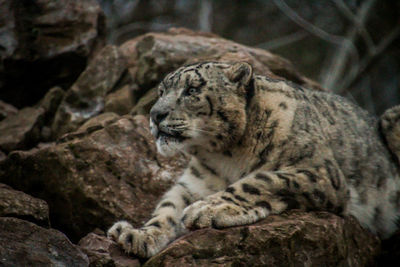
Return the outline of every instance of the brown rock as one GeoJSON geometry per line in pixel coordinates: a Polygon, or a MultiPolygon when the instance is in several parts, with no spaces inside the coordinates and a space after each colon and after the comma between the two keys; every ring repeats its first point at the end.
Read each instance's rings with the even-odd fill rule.
{"type": "Polygon", "coordinates": [[[84,68],[88,58],[96,48],[105,42],[105,18],[96,0],[36,0],[27,2],[16,0],[0,1],[0,11],[2,15],[0,19],[0,31],[3,35],[0,39],[0,81],[0,98],[18,107],[34,104],[43,96],[48,89],[56,85],[70,86],[84,68]]]}
{"type": "Polygon", "coordinates": [[[18,111],[15,107],[0,100],[0,121],[7,117],[7,116],[11,115],[15,115],[18,111]]]}
{"type": "Polygon", "coordinates": [[[292,211],[286,214],[270,216],[266,219],[253,225],[234,227],[221,230],[213,229],[204,229],[192,232],[172,243],[164,250],[150,259],[144,266],[243,266],[367,266],[372,265],[376,256],[379,252],[380,243],[377,237],[362,228],[354,218],[342,218],[326,212],[309,212],[292,211]]]}
{"type": "Polygon", "coordinates": [[[172,28],[166,33],[149,33],[127,42],[121,46],[121,50],[128,59],[129,67],[129,71],[138,85],[144,88],[151,88],[161,80],[168,72],[172,71],[186,63],[208,60],[225,61],[247,61],[253,65],[255,73],[284,78],[296,83],[314,89],[323,90],[318,84],[301,75],[288,60],[264,50],[246,46],[224,39],[212,34],[197,33],[187,29],[179,28],[180,29],[172,28]]]}
{"type": "Polygon", "coordinates": [[[86,236],[80,240],[78,244],[83,252],[87,254],[89,258],[90,266],[100,266],[133,267],[137,267],[141,266],[139,260],[132,257],[124,253],[117,244],[106,237],[93,233],[91,233],[86,236]]]}
{"type": "Polygon", "coordinates": [[[91,132],[62,143],[28,151],[15,151],[9,154],[8,158],[0,163],[0,181],[10,185],[14,188],[29,193],[36,197],[46,200],[51,210],[50,217],[53,227],[64,231],[74,242],[97,227],[104,230],[111,226],[116,220],[125,219],[130,221],[136,226],[141,226],[150,215],[159,197],[171,184],[174,178],[178,176],[182,167],[182,162],[175,159],[168,160],[157,155],[154,142],[148,128],[148,118],[141,116],[134,117],[127,115],[114,122],[91,132]]]}
{"type": "Polygon", "coordinates": [[[77,80],[67,92],[57,111],[52,127],[53,134],[58,137],[66,133],[76,129],[87,120],[92,117],[97,115],[103,111],[104,107],[104,99],[108,91],[112,90],[125,68],[125,60],[117,47],[109,45],[102,49],[77,80]]]}
{"type": "Polygon", "coordinates": [[[145,115],[149,114],[149,111],[156,101],[158,97],[157,88],[152,88],[146,92],[144,96],[142,96],[135,106],[134,106],[130,112],[131,115],[145,115]]]}
{"type": "Polygon", "coordinates": [[[128,113],[133,108],[135,101],[136,103],[135,98],[133,92],[133,91],[129,85],[127,85],[122,88],[106,96],[105,102],[105,106],[104,111],[107,112],[113,112],[120,115],[124,115],[128,113]]]}
{"type": "Polygon", "coordinates": [[[24,149],[32,147],[40,140],[41,136],[41,128],[44,122],[44,117],[45,113],[44,109],[40,107],[36,108],[27,107],[19,111],[17,114],[8,116],[8,117],[0,122],[0,149],[6,152],[18,149],[24,149]]]}
{"type": "Polygon", "coordinates": [[[2,217],[0,220],[0,262],[2,266],[88,266],[88,257],[84,254],[65,237],[61,232],[51,229],[46,229],[38,226],[32,223],[15,218],[2,217]]]}
{"type": "Polygon", "coordinates": [[[0,183],[0,217],[14,217],[19,218],[30,221],[44,227],[50,227],[49,218],[49,213],[48,206],[46,202],[28,195],[20,191],[13,190],[12,188],[6,185],[0,183]]]}

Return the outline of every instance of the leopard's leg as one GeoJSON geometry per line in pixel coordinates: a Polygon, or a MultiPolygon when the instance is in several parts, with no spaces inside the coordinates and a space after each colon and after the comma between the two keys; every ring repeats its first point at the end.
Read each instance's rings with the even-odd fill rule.
{"type": "Polygon", "coordinates": [[[271,214],[278,214],[288,209],[321,210],[331,211],[339,214],[344,210],[349,198],[347,187],[342,173],[338,167],[331,160],[325,166],[317,168],[311,168],[283,169],[279,171],[257,171],[248,175],[231,185],[225,190],[209,196],[202,200],[195,202],[184,210],[183,223],[188,229],[194,229],[208,227],[220,228],[238,225],[250,224],[260,220],[271,214]]]}
{"type": "Polygon", "coordinates": [[[116,241],[124,248],[126,252],[134,254],[144,258],[150,257],[162,250],[167,244],[186,232],[186,230],[181,223],[182,212],[184,208],[194,202],[218,191],[226,187],[226,183],[217,177],[214,177],[200,168],[189,164],[189,166],[175,185],[164,195],[154,211],[150,220],[141,229],[134,229],[127,221],[121,221],[114,224],[108,231],[108,236],[116,241]],[[219,183],[219,187],[214,185],[219,183]]]}

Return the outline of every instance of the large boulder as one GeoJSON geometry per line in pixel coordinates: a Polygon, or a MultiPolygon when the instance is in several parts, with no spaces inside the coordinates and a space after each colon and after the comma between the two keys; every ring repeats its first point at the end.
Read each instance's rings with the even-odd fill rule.
{"type": "Polygon", "coordinates": [[[65,92],[60,87],[54,87],[48,91],[44,97],[36,106],[23,108],[14,114],[8,115],[5,119],[0,121],[0,149],[6,152],[18,149],[28,149],[35,146],[39,141],[46,141],[51,138],[50,125],[53,119],[56,110],[65,92]]]}
{"type": "Polygon", "coordinates": [[[0,184],[0,217],[14,217],[30,221],[44,227],[49,227],[49,211],[48,206],[46,202],[40,199],[35,198],[20,191],[14,190],[10,187],[4,184],[0,184]]]}
{"type": "Polygon", "coordinates": [[[103,48],[67,92],[64,97],[56,113],[52,127],[53,136],[59,137],[64,134],[75,130],[87,120],[99,114],[103,111],[105,103],[105,97],[108,92],[111,91],[125,69],[125,60],[117,47],[109,45],[103,48]]]}
{"type": "Polygon", "coordinates": [[[97,125],[93,124],[75,133],[71,133],[60,140],[58,144],[46,146],[28,151],[15,151],[9,154],[8,158],[0,162],[0,181],[10,185],[14,188],[21,190],[48,202],[50,209],[50,219],[53,227],[62,230],[75,242],[95,228],[106,229],[119,219],[128,219],[136,226],[142,225],[149,216],[161,194],[167,189],[179,174],[182,167],[182,161],[174,159],[166,159],[157,155],[155,145],[148,127],[148,119],[143,116],[126,116],[118,118],[114,115],[108,123],[102,124],[103,120],[99,120],[97,125]]]}
{"type": "Polygon", "coordinates": [[[33,105],[43,96],[48,89],[56,85],[68,88],[84,68],[88,59],[96,48],[105,42],[105,18],[96,0],[40,0],[28,1],[10,0],[0,2],[0,48],[0,98],[20,108],[27,105],[33,105]]]}
{"type": "Polygon", "coordinates": [[[379,252],[380,243],[378,238],[366,230],[353,218],[342,218],[326,212],[309,212],[292,211],[281,215],[273,215],[256,224],[229,228],[221,230],[211,229],[204,229],[192,232],[172,243],[164,250],[150,259],[144,266],[237,266],[371,266],[379,252]]]}
{"type": "Polygon", "coordinates": [[[315,82],[301,75],[289,61],[268,51],[250,47],[236,43],[213,34],[194,32],[190,30],[182,28],[172,28],[168,32],[162,33],[150,33],[140,36],[121,45],[121,51],[127,56],[129,71],[135,81],[143,88],[150,88],[156,84],[169,72],[174,70],[184,64],[207,60],[218,61],[246,61],[253,65],[255,73],[269,75],[286,79],[312,89],[322,90],[322,88],[315,82]]]}
{"type": "Polygon", "coordinates": [[[29,222],[15,218],[4,217],[0,217],[0,265],[5,266],[88,266],[89,262],[87,256],[79,250],[79,248],[71,243],[64,234],[53,229],[46,229],[29,222]]]}
{"type": "MultiPolygon", "coordinates": [[[[377,237],[364,229],[360,225],[353,217],[342,218],[327,212],[303,212],[294,210],[280,215],[273,215],[255,224],[221,229],[203,229],[192,232],[171,243],[168,247],[144,263],[144,267],[161,266],[302,266],[373,266],[380,249],[380,242],[377,237]]],[[[79,246],[89,257],[91,266],[103,266],[107,264],[114,266],[139,266],[139,261],[131,255],[126,254],[118,247],[116,243],[108,239],[101,233],[90,233],[79,242],[79,246]]]]}
{"type": "Polygon", "coordinates": [[[141,266],[140,261],[137,259],[124,253],[118,245],[114,242],[106,237],[105,237],[103,233],[90,233],[79,241],[78,245],[79,245],[81,250],[89,256],[90,266],[101,266],[130,267],[137,267],[141,266]]]}

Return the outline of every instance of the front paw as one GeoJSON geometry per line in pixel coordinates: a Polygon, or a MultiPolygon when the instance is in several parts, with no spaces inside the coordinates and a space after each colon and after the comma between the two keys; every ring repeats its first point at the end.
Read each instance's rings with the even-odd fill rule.
{"type": "Polygon", "coordinates": [[[210,227],[217,228],[229,227],[230,226],[237,225],[236,221],[240,221],[241,216],[243,216],[243,212],[242,208],[236,205],[227,202],[217,198],[202,201],[198,201],[187,207],[183,212],[182,222],[186,228],[191,230],[195,229],[206,228],[210,227]]]}
{"type": "Polygon", "coordinates": [[[142,258],[149,258],[157,253],[167,245],[167,241],[162,238],[161,230],[160,232],[158,229],[151,228],[141,229],[135,229],[128,223],[124,221],[115,223],[107,232],[108,237],[116,241],[127,253],[131,253],[138,256],[142,258]]]}

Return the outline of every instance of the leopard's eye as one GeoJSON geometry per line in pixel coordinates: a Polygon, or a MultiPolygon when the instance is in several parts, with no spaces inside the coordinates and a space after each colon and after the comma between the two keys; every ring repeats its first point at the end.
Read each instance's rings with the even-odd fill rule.
{"type": "Polygon", "coordinates": [[[199,93],[199,92],[198,88],[193,87],[189,87],[186,91],[186,95],[195,95],[199,93]]]}

